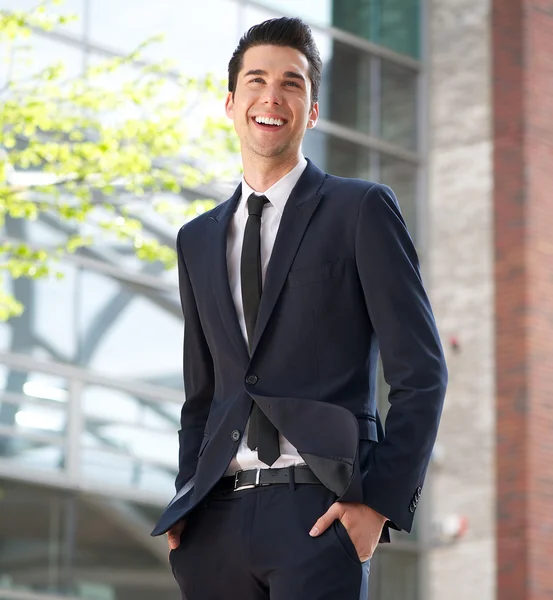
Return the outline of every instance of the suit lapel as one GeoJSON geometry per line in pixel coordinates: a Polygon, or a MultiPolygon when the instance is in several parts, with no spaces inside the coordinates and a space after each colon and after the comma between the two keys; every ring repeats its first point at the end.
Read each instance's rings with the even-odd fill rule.
{"type": "Polygon", "coordinates": [[[230,288],[227,264],[227,242],[228,228],[241,195],[241,183],[230,199],[221,205],[219,211],[215,211],[211,217],[215,230],[213,242],[211,246],[212,252],[211,263],[213,267],[212,285],[217,304],[228,335],[242,361],[247,366],[249,359],[248,349],[240,327],[230,288]]]}
{"type": "Polygon", "coordinates": [[[322,197],[319,191],[325,176],[312,162],[308,160],[308,165],[292,192],[287,202],[282,216],[269,263],[267,269],[254,336],[252,351],[253,355],[268,322],[289,272],[291,266],[307,227],[322,197]]]}

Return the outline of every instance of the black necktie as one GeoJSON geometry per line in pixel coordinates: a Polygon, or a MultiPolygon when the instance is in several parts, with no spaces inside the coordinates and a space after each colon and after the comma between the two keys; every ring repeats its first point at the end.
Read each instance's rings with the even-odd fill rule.
{"type": "MultiPolygon", "coordinates": [[[[262,291],[262,273],[260,249],[260,238],[261,216],[264,205],[269,201],[266,197],[253,194],[248,198],[248,211],[249,215],[245,229],[241,258],[241,279],[242,299],[249,347],[251,351],[262,291]]],[[[278,431],[254,402],[251,414],[247,444],[251,450],[258,448],[258,459],[270,466],[277,460],[280,455],[278,431]]]]}

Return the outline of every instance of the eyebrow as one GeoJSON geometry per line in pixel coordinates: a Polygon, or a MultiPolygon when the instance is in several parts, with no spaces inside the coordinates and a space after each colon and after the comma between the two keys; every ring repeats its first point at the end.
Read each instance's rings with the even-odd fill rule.
{"type": "MultiPolygon", "coordinates": [[[[292,71],[287,71],[283,74],[285,78],[296,79],[303,81],[305,84],[305,77],[299,73],[292,71]]],[[[261,69],[252,69],[245,73],[243,77],[253,76],[251,75],[262,76],[267,76],[267,72],[261,69]]]]}

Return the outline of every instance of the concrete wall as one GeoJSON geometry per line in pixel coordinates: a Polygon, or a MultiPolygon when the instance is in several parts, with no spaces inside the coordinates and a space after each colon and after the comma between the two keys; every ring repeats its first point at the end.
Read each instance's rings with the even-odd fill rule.
{"type": "Polygon", "coordinates": [[[439,520],[452,514],[467,516],[470,529],[461,540],[452,544],[433,548],[428,555],[427,592],[424,600],[495,600],[495,448],[494,331],[493,308],[494,297],[492,156],[490,56],[490,0],[427,0],[429,133],[428,247],[427,264],[431,297],[447,354],[450,382],[436,452],[437,460],[432,469],[433,475],[429,511],[431,520],[439,520]],[[455,353],[448,342],[453,336],[459,340],[459,350],[455,353]]]}

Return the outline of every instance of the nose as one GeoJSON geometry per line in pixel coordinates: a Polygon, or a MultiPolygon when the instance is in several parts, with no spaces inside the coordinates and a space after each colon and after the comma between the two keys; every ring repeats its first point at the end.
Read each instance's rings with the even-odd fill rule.
{"type": "Polygon", "coordinates": [[[282,105],[282,97],[280,87],[277,85],[267,85],[264,91],[264,95],[263,102],[270,105],[282,105]]]}

